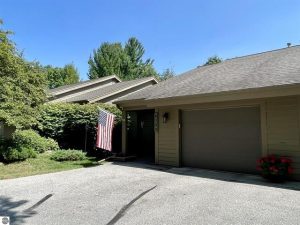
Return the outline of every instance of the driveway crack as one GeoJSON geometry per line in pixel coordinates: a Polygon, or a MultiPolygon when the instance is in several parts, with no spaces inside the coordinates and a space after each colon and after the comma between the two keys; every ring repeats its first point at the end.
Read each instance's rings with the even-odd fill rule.
{"type": "Polygon", "coordinates": [[[155,186],[145,191],[140,194],[127,204],[121,208],[121,210],[106,224],[109,225],[114,225],[119,219],[123,217],[128,209],[138,200],[143,196],[157,187],[158,186],[155,186]]]}

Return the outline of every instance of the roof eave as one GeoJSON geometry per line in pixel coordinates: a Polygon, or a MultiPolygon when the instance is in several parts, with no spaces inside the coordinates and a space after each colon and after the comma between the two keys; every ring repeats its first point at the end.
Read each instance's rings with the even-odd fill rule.
{"type": "MultiPolygon", "coordinates": [[[[101,100],[112,96],[123,92],[139,86],[143,84],[145,84],[151,81],[153,81],[157,83],[157,81],[154,77],[150,77],[153,79],[146,80],[136,84],[119,90],[115,92],[108,94],[104,96],[99,97],[91,99],[89,99],[90,104],[91,103],[96,102],[101,100]]],[[[114,104],[118,104],[113,101],[112,103],[114,104]]]]}
{"type": "MultiPolygon", "coordinates": [[[[72,91],[73,91],[80,88],[87,87],[93,84],[94,84],[94,83],[90,83],[90,84],[79,86],[81,87],[75,87],[68,89],[63,90],[56,92],[51,92],[51,89],[49,90],[48,91],[49,94],[53,96],[54,96],[66,93],[72,91]]],[[[103,77],[103,79],[99,81],[99,83],[106,81],[111,79],[112,80],[114,79],[118,81],[118,82],[122,82],[122,80],[118,77],[115,75],[110,75],[112,76],[103,77]]],[[[95,84],[96,83],[97,83],[96,81],[95,84]]]]}
{"type": "Polygon", "coordinates": [[[289,84],[287,85],[282,85],[266,87],[258,88],[244,89],[231,91],[227,91],[205,94],[178,96],[156,99],[137,99],[121,101],[116,101],[115,104],[125,108],[129,106],[141,104],[139,105],[147,105],[147,107],[154,107],[169,106],[190,104],[201,103],[217,102],[250,99],[266,98],[275,97],[279,97],[295,95],[300,95],[300,84],[289,84]]]}

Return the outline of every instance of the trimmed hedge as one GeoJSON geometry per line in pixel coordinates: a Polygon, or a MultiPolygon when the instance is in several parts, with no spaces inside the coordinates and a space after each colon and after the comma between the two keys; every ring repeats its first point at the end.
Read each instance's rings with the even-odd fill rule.
{"type": "Polygon", "coordinates": [[[0,150],[3,158],[5,162],[10,162],[21,161],[25,160],[29,158],[34,158],[38,155],[37,154],[32,148],[24,147],[9,147],[0,150]]]}
{"type": "Polygon", "coordinates": [[[37,153],[41,153],[47,151],[55,151],[60,149],[57,142],[50,138],[45,138],[40,136],[39,134],[32,130],[18,130],[13,134],[12,139],[8,140],[4,140],[0,142],[0,161],[9,162],[20,161],[24,160],[28,158],[35,158],[37,155],[37,153]]]}
{"type": "Polygon", "coordinates": [[[37,154],[33,149],[29,147],[19,146],[14,143],[12,139],[8,140],[2,140],[0,143],[0,161],[6,162],[10,163],[9,162],[21,161],[24,160],[28,158],[35,158],[37,154]]]}
{"type": "Polygon", "coordinates": [[[69,149],[70,150],[60,150],[52,153],[52,155],[50,157],[51,160],[60,161],[78,161],[86,159],[86,154],[81,151],[77,150],[73,150],[69,149]]]}
{"type": "Polygon", "coordinates": [[[93,155],[95,154],[95,148],[96,128],[98,119],[99,109],[100,107],[116,115],[115,127],[113,137],[113,148],[118,149],[122,146],[118,146],[121,142],[121,111],[116,106],[109,104],[104,104],[100,103],[80,105],[81,104],[59,103],[53,103],[49,104],[46,104],[40,107],[40,115],[38,119],[39,124],[36,128],[42,136],[50,137],[56,140],[62,148],[80,149],[85,150],[85,144],[87,144],[87,151],[93,155]],[[87,140],[85,143],[85,136],[87,136],[87,140]]]}
{"type": "Polygon", "coordinates": [[[59,150],[59,147],[57,142],[50,138],[45,138],[40,136],[39,134],[32,130],[17,130],[13,135],[13,141],[14,145],[20,147],[31,148],[38,153],[42,153],[46,151],[54,151],[59,150]]]}

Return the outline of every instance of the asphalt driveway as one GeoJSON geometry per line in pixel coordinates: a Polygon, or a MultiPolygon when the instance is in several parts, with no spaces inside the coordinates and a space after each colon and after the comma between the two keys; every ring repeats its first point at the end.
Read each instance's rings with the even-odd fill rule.
{"type": "Polygon", "coordinates": [[[166,224],[219,224],[226,225],[251,224],[256,225],[296,224],[300,224],[300,183],[296,182],[282,185],[271,185],[254,176],[183,168],[173,168],[150,166],[132,162],[113,164],[109,163],[96,167],[8,180],[0,180],[0,216],[11,216],[12,224],[48,225],[81,224],[87,225],[112,224],[153,224],[157,225],[166,224]]]}

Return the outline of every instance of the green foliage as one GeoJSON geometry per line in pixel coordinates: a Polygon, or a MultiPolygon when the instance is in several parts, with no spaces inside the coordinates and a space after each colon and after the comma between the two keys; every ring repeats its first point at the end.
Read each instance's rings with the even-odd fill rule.
{"type": "Polygon", "coordinates": [[[165,70],[160,76],[161,77],[159,77],[161,81],[163,81],[171,78],[175,76],[175,72],[173,71],[174,70],[169,68],[165,70]]]}
{"type": "Polygon", "coordinates": [[[128,63],[128,59],[126,55],[123,50],[122,45],[119,43],[112,43],[104,42],[98,49],[93,51],[93,57],[90,57],[90,58],[88,62],[89,66],[89,73],[88,75],[90,79],[94,79],[96,78],[103,77],[111,75],[117,75],[121,77],[122,77],[124,68],[127,64],[128,63]]]}
{"type": "Polygon", "coordinates": [[[13,141],[16,146],[20,146],[33,149],[34,150],[39,153],[42,153],[46,151],[54,151],[59,150],[59,147],[57,142],[50,138],[45,138],[40,136],[39,134],[32,130],[18,130],[14,133],[13,137],[13,141]]]}
{"type": "Polygon", "coordinates": [[[35,158],[37,154],[36,153],[32,148],[28,147],[15,145],[12,140],[2,140],[0,143],[0,157],[1,161],[8,162],[20,161],[24,160],[28,158],[35,158]]]}
{"type": "Polygon", "coordinates": [[[85,160],[86,158],[86,154],[81,151],[77,150],[73,150],[70,149],[66,150],[60,150],[52,153],[52,155],[50,157],[51,160],[60,161],[76,161],[85,160]]]}
{"type": "Polygon", "coordinates": [[[38,117],[39,125],[37,128],[38,130],[43,136],[50,137],[58,141],[59,145],[64,148],[68,148],[85,149],[85,135],[87,135],[88,141],[87,139],[88,148],[92,149],[95,142],[97,121],[98,121],[99,108],[102,108],[116,115],[116,127],[121,121],[121,111],[116,107],[112,105],[108,104],[88,104],[82,105],[78,104],[59,103],[55,104],[45,104],[40,107],[40,116],[38,117]]]}
{"type": "Polygon", "coordinates": [[[106,76],[113,75],[118,75],[121,79],[126,80],[130,80],[150,76],[157,76],[157,72],[155,70],[153,66],[153,60],[149,59],[143,60],[145,50],[142,44],[135,38],[130,38],[127,42],[123,48],[121,43],[110,43],[106,42],[102,44],[98,49],[93,51],[93,56],[91,56],[88,62],[89,64],[89,71],[88,75],[90,79],[93,79],[106,76]]]}
{"type": "Polygon", "coordinates": [[[49,88],[54,88],[65,85],[72,84],[79,82],[79,75],[78,71],[74,65],[72,64],[67,64],[62,68],[58,67],[54,67],[50,65],[46,66],[42,68],[46,74],[49,88]]]}
{"type": "Polygon", "coordinates": [[[0,150],[5,161],[6,162],[10,162],[21,161],[25,160],[29,158],[34,158],[38,155],[37,154],[32,148],[24,147],[9,147],[6,149],[0,150]]]}
{"type": "Polygon", "coordinates": [[[1,141],[0,146],[0,159],[6,162],[20,161],[25,159],[30,158],[36,157],[37,153],[41,153],[50,150],[54,151],[59,149],[57,142],[52,139],[48,138],[41,137],[39,134],[32,130],[17,130],[13,135],[12,139],[9,140],[1,141]]]}
{"type": "MultiPolygon", "coordinates": [[[[145,50],[143,46],[136,38],[132,37],[133,38],[129,38],[129,39],[125,45],[124,50],[125,52],[128,56],[131,62],[135,64],[135,65],[142,64],[143,62],[143,56],[145,52],[145,50]]],[[[145,61],[150,61],[150,59],[149,59],[145,61]]]]}
{"type": "Polygon", "coordinates": [[[153,66],[154,60],[150,59],[145,59],[147,60],[143,61],[143,57],[145,53],[145,50],[141,42],[139,42],[136,38],[132,37],[133,38],[129,38],[129,39],[125,45],[124,50],[125,54],[129,57],[129,62],[126,67],[124,72],[124,76],[122,78],[125,80],[129,80],[150,76],[157,76],[157,72],[155,70],[153,66]]]}
{"type": "MultiPolygon", "coordinates": [[[[3,30],[0,28],[0,120],[4,120],[9,125],[17,126],[17,128],[28,127],[36,123],[36,107],[46,101],[45,86],[46,88],[46,80],[44,75],[36,65],[36,63],[28,62],[23,58],[21,53],[17,51],[15,44],[9,39],[9,35],[13,32],[3,30]]],[[[0,27],[3,24],[0,20],[0,27]]]]}
{"type": "Polygon", "coordinates": [[[64,128],[66,128],[66,125],[74,126],[79,125],[87,125],[90,127],[96,127],[99,113],[99,107],[116,115],[116,123],[120,123],[121,119],[121,111],[116,107],[112,105],[99,103],[100,104],[84,104],[86,105],[63,103],[56,103],[54,104],[46,104],[41,106],[40,109],[39,123],[38,130],[46,136],[51,137],[55,139],[64,133],[64,128]]]}
{"type": "Polygon", "coordinates": [[[73,84],[79,82],[79,73],[77,69],[74,65],[75,64],[69,64],[65,65],[63,69],[64,71],[65,83],[63,84],[73,84]]]}
{"type": "Polygon", "coordinates": [[[207,61],[204,65],[210,65],[217,64],[222,62],[222,59],[217,56],[211,56],[213,57],[209,57],[207,61]]]}
{"type": "Polygon", "coordinates": [[[60,148],[57,142],[58,141],[53,140],[55,139],[49,138],[43,138],[46,139],[45,142],[46,151],[55,151],[60,150],[60,148]]]}

